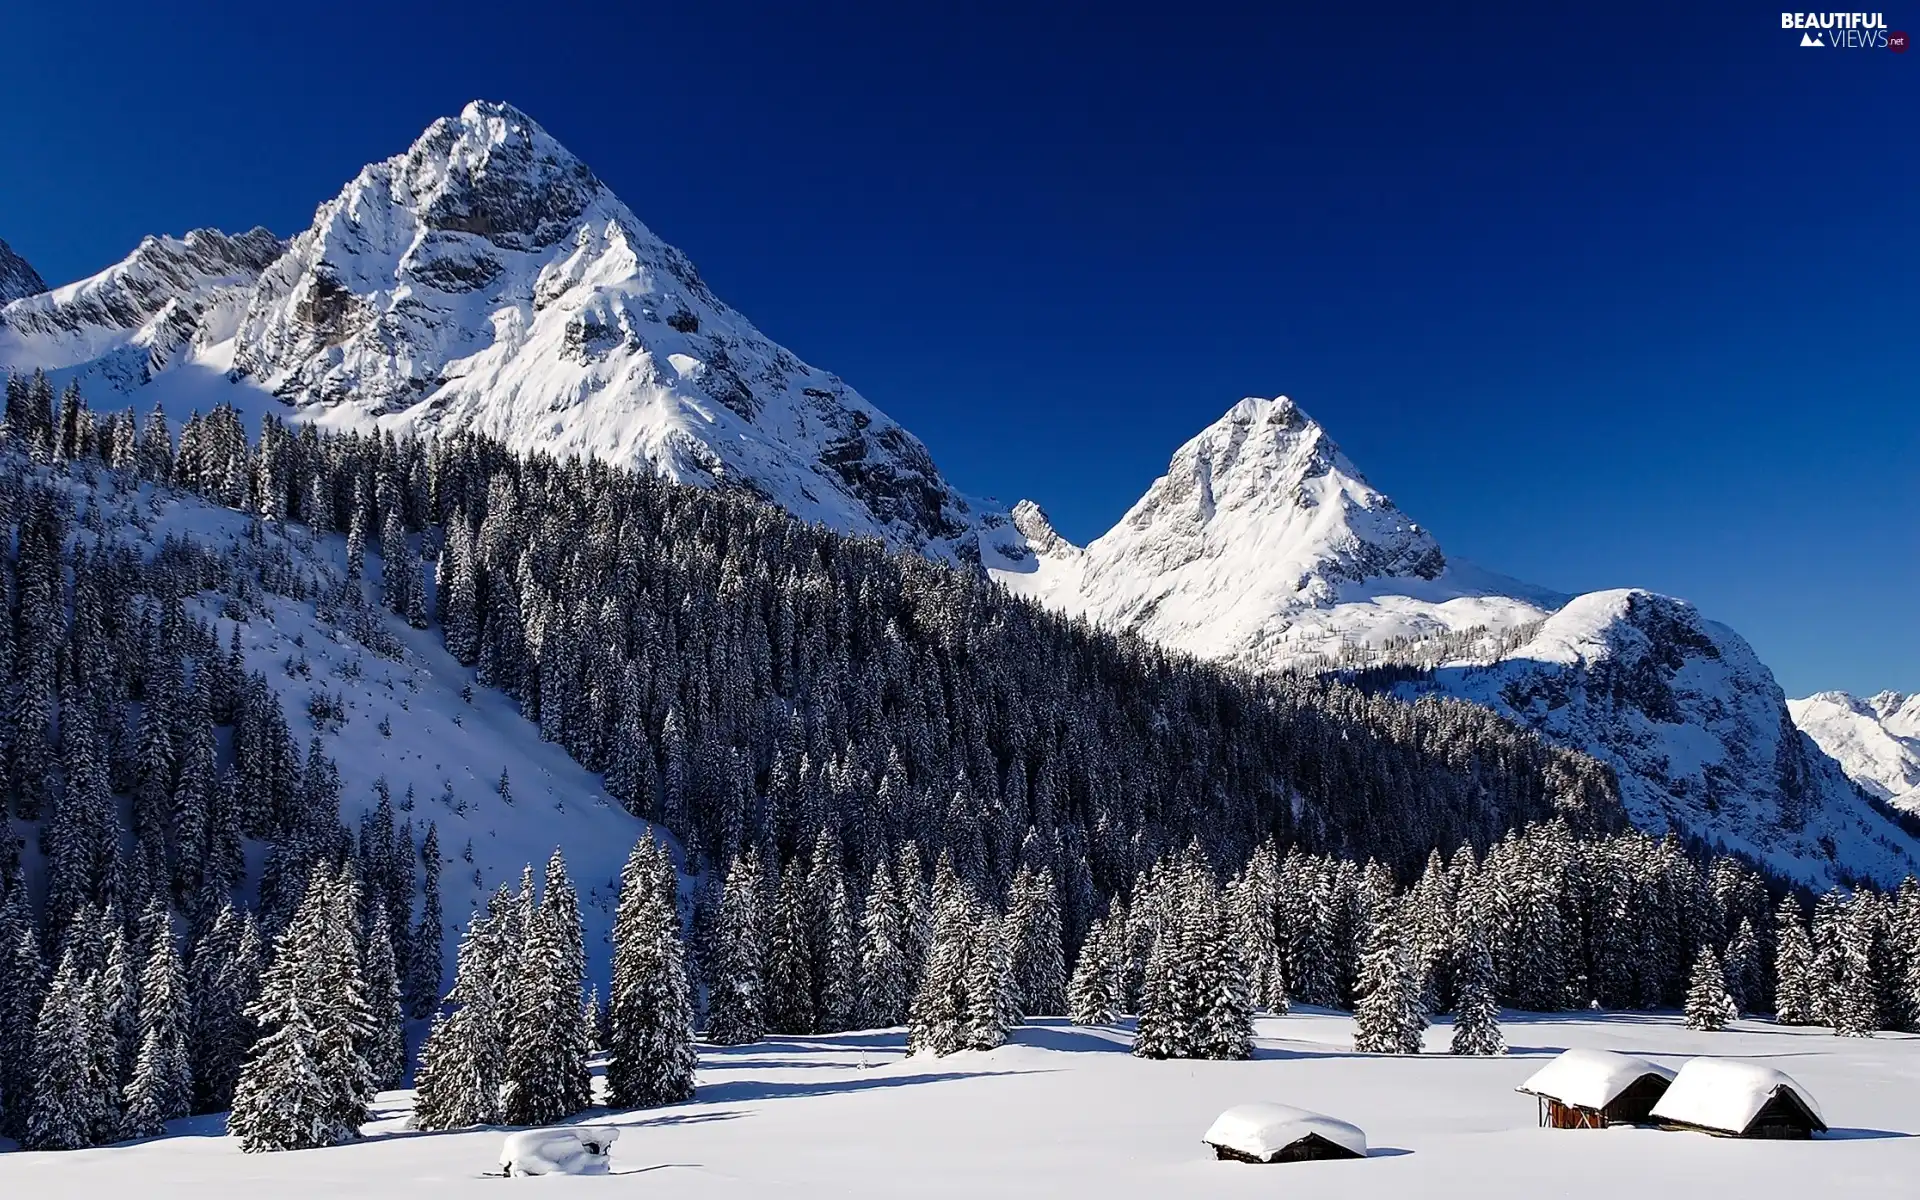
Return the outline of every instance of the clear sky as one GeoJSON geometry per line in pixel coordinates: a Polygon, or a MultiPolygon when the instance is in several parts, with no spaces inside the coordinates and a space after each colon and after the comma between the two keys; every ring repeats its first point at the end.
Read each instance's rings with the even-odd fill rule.
{"type": "MultiPolygon", "coordinates": [[[[1920,53],[1806,49],[1762,6],[1583,4],[1256,5],[719,3],[222,5],[64,2],[13,5],[0,21],[0,234],[56,283],[102,268],[147,233],[262,224],[290,235],[366,161],[401,151],[428,122],[479,96],[515,102],[578,153],[661,235],[688,251],[718,293],[798,354],[839,373],[924,439],[953,482],[974,494],[1036,498],[1076,541],[1100,534],[1142,492],[1179,444],[1245,394],[1291,394],[1451,553],[1565,591],[1638,584],[1686,597],[1750,638],[1790,692],[1920,688],[1920,167],[1920,53]]],[[[1905,0],[1890,25],[1920,30],[1920,0],[1905,0]]]]}

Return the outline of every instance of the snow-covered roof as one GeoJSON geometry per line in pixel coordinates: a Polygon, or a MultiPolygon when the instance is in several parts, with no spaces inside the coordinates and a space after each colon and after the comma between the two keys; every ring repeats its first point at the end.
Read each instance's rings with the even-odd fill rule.
{"type": "Polygon", "coordinates": [[[1650,1074],[1669,1080],[1675,1079],[1675,1071],[1637,1057],[1610,1051],[1576,1048],[1565,1051],[1532,1075],[1517,1091],[1556,1100],[1571,1106],[1599,1110],[1611,1103],[1636,1081],[1650,1074]]]}
{"type": "Polygon", "coordinates": [[[1357,1126],[1319,1113],[1275,1103],[1251,1103],[1230,1108],[1218,1117],[1202,1138],[1205,1143],[1264,1160],[1311,1135],[1316,1135],[1359,1156],[1367,1154],[1366,1137],[1357,1126]]]}
{"type": "Polygon", "coordinates": [[[1816,1101],[1796,1080],[1781,1071],[1751,1062],[1733,1059],[1693,1058],[1685,1062],[1671,1086],[1651,1111],[1655,1119],[1731,1133],[1743,1133],[1770,1100],[1784,1089],[1792,1093],[1811,1113],[1821,1129],[1827,1127],[1816,1101]]]}

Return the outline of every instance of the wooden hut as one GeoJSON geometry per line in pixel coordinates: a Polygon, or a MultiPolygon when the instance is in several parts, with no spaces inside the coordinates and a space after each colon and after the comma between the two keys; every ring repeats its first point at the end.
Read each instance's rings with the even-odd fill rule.
{"type": "Polygon", "coordinates": [[[1665,1128],[1693,1130],[1721,1136],[1768,1139],[1807,1139],[1828,1128],[1815,1100],[1796,1080],[1780,1071],[1751,1062],[1730,1059],[1695,1058],[1686,1062],[1651,1114],[1665,1128]]]}
{"type": "Polygon", "coordinates": [[[1639,1058],[1615,1052],[1575,1048],[1561,1053],[1515,1090],[1537,1097],[1540,1127],[1569,1129],[1604,1128],[1617,1123],[1633,1124],[1649,1122],[1652,1110],[1676,1076],[1672,1070],[1639,1058]]]}
{"type": "Polygon", "coordinates": [[[1366,1137],[1359,1128],[1347,1122],[1291,1106],[1268,1103],[1239,1105],[1221,1114],[1202,1138],[1214,1150],[1218,1159],[1255,1163],[1276,1163],[1366,1157],[1366,1137]]]}

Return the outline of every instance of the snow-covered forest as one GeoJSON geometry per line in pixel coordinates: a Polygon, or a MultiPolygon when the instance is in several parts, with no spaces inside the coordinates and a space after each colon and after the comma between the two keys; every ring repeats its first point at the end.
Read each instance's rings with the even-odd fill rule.
{"type": "MultiPolygon", "coordinates": [[[[675,1105],[696,1092],[697,1047],[905,1026],[908,1049],[937,1056],[995,1049],[1032,1017],[1127,1029],[1140,1059],[1244,1060],[1255,1053],[1256,1017],[1299,1005],[1352,1011],[1354,1051],[1418,1053],[1431,1019],[1451,1013],[1449,1050],[1466,1057],[1504,1053],[1499,1010],[1683,1008],[1688,1025],[1711,1032],[1754,1012],[1855,1035],[1920,1026],[1920,884],[1801,897],[1742,860],[1626,830],[1611,772],[1477,707],[1432,697],[1409,703],[1301,674],[1255,676],[1098,631],[1010,596],[979,576],[800,523],[744,491],[699,490],[601,464],[518,455],[470,434],[424,442],[265,424],[253,442],[231,409],[168,423],[91,412],[36,376],[7,383],[0,497],[6,615],[0,626],[7,836],[0,838],[0,1134],[29,1149],[71,1149],[157,1134],[188,1114],[218,1113],[248,1151],[324,1146],[357,1138],[381,1090],[412,1082],[418,1129],[550,1124],[591,1108],[675,1105]],[[403,659],[417,630],[451,654],[463,693],[499,694],[661,837],[639,837],[611,894],[610,946],[598,949],[566,857],[519,827],[483,853],[529,864],[469,914],[446,909],[442,874],[468,874],[474,850],[442,842],[441,821],[472,814],[375,781],[352,798],[321,734],[369,716],[309,679],[298,657],[272,676],[244,648],[289,603],[375,659],[403,659]],[[239,514],[243,538],[209,539],[162,510],[239,514]],[[311,548],[340,542],[340,570],[311,548]]],[[[500,771],[489,804],[515,806],[516,780],[500,771]]]]}

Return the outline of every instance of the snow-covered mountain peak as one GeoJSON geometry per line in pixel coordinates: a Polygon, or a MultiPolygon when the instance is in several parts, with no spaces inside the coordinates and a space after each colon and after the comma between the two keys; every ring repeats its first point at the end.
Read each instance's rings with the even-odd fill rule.
{"type": "Polygon", "coordinates": [[[0,238],[0,305],[4,305],[14,300],[46,291],[46,283],[28,262],[13,250],[4,240],[0,238]]]}
{"type": "Polygon", "coordinates": [[[0,373],[42,369],[76,376],[96,396],[101,387],[123,393],[146,384],[184,350],[228,337],[245,295],[263,268],[281,255],[286,245],[270,231],[258,227],[234,236],[215,229],[195,229],[181,237],[147,236],[124,259],[86,279],[18,299],[0,309],[0,373]]]}
{"type": "Polygon", "coordinates": [[[682,482],[741,489],[832,527],[949,559],[977,556],[984,514],[945,483],[923,444],[842,382],[774,343],[712,293],[684,254],[657,238],[581,161],[517,108],[478,101],[430,126],[406,152],[362,169],[259,280],[231,348],[233,375],[294,405],[296,416],[341,425],[487,433],[517,450],[590,456],[653,469],[682,482]]]}

